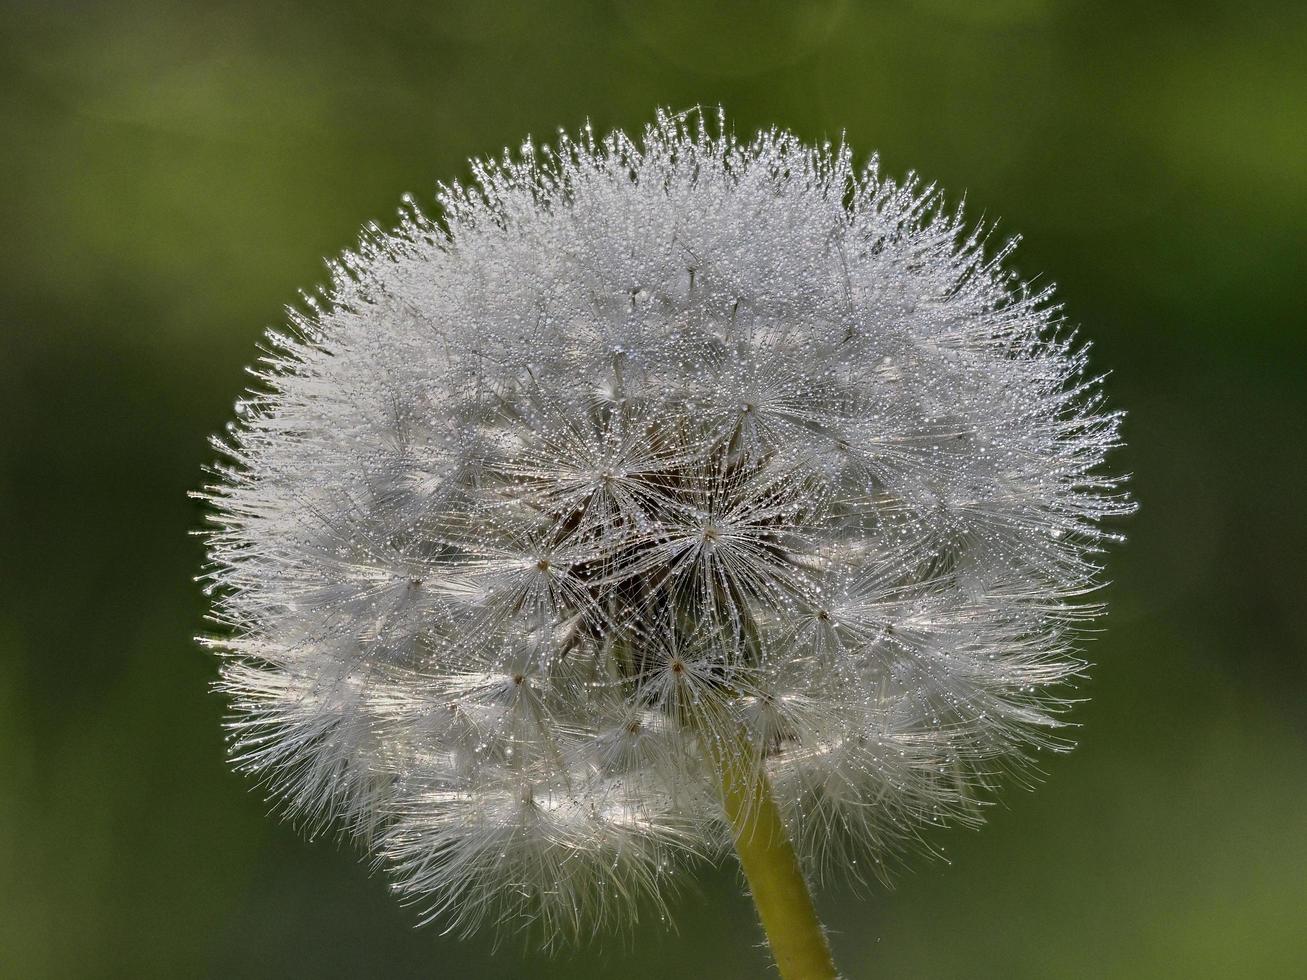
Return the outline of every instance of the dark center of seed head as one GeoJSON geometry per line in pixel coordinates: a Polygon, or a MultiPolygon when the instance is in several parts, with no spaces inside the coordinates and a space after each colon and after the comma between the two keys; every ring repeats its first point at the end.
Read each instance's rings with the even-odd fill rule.
{"type": "Polygon", "coordinates": [[[550,567],[550,561],[546,558],[541,558],[536,564],[536,568],[541,571],[547,571],[550,567]]]}
{"type": "Polygon", "coordinates": [[[679,675],[684,672],[684,664],[678,659],[672,661],[671,668],[672,672],[679,675]]]}

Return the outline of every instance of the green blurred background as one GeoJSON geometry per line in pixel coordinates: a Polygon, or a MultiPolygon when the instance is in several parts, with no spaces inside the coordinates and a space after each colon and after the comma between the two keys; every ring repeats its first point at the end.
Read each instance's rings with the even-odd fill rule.
{"type": "Polygon", "coordinates": [[[984,831],[941,835],[948,862],[918,860],[892,891],[823,889],[820,903],[850,977],[1301,977],[1307,974],[1307,675],[1303,641],[1305,440],[1304,241],[1307,236],[1307,10],[1301,3],[1100,3],[1087,0],[929,0],[763,6],[664,1],[543,3],[5,2],[0,30],[0,276],[0,976],[758,977],[769,968],[734,870],[705,874],[676,904],[676,932],[658,924],[559,959],[421,931],[345,846],[303,843],[225,763],[213,663],[191,643],[201,629],[199,508],[187,498],[241,387],[261,333],[368,220],[391,223],[404,190],[429,201],[436,179],[466,176],[466,158],[584,123],[639,129],[659,106],[725,105],[739,134],[776,122],[813,141],[845,133],[861,154],[878,148],[892,173],[914,167],[1025,236],[1018,268],[1055,279],[1129,419],[1118,466],[1131,470],[1142,509],[1111,564],[1109,631],[1094,644],[1080,746],[1034,795],[1013,788],[984,831]]]}

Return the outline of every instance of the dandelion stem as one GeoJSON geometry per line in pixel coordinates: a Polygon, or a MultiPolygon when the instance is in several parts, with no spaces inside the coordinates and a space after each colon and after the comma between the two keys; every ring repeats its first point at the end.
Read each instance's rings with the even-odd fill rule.
{"type": "Polygon", "coordinates": [[[837,974],[832,955],[784,823],[765,774],[746,750],[723,751],[715,761],[721,778],[723,805],[732,829],[736,850],[762,925],[783,980],[834,980],[837,974]]]}

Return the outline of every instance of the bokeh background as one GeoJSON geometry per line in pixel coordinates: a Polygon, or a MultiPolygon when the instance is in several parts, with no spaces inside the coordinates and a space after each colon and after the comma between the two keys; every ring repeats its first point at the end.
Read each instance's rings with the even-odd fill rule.
{"type": "Polygon", "coordinates": [[[1011,790],[985,830],[939,836],[947,861],[917,860],[892,891],[823,889],[820,903],[851,978],[1301,977],[1307,974],[1306,440],[1307,10],[1301,3],[1038,0],[701,4],[692,0],[533,2],[4,2],[0,33],[0,975],[7,977],[760,977],[769,969],[735,871],[706,872],[675,905],[677,928],[658,923],[561,958],[421,931],[345,845],[303,842],[225,762],[214,665],[191,641],[201,629],[199,507],[186,498],[212,455],[205,438],[226,423],[261,334],[369,220],[391,223],[404,190],[429,202],[437,179],[467,176],[466,158],[583,124],[640,129],[658,106],[724,105],[740,134],[778,123],[813,141],[845,134],[862,155],[878,148],[890,173],[915,168],[1027,237],[1017,267],[1055,280],[1129,419],[1118,466],[1132,471],[1141,509],[1111,564],[1109,629],[1095,644],[1078,751],[1056,762],[1038,793],[1011,790]]]}

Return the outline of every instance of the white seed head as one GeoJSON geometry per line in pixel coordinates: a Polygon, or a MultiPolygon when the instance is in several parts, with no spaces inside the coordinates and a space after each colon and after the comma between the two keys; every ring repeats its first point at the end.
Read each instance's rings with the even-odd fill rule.
{"type": "Polygon", "coordinates": [[[442,187],[437,221],[407,205],[397,231],[369,230],[359,248],[332,265],[332,285],[272,345],[221,449],[229,457],[204,495],[214,505],[209,545],[223,689],[233,700],[233,758],[313,828],[335,824],[358,836],[393,874],[396,889],[453,928],[535,919],[550,938],[597,929],[666,894],[686,860],[729,845],[708,740],[744,745],[767,776],[809,866],[879,874],[924,825],[973,820],[1001,771],[1024,770],[1031,750],[1065,746],[1054,734],[1070,680],[1085,664],[1073,653],[1109,517],[1131,509],[1115,478],[1099,471],[1119,429],[1052,304],[1001,267],[1011,243],[991,252],[934,188],[854,169],[847,148],[810,148],[775,130],[742,144],[698,116],[660,116],[641,139],[584,137],[474,165],[475,185],[442,187]]]}

